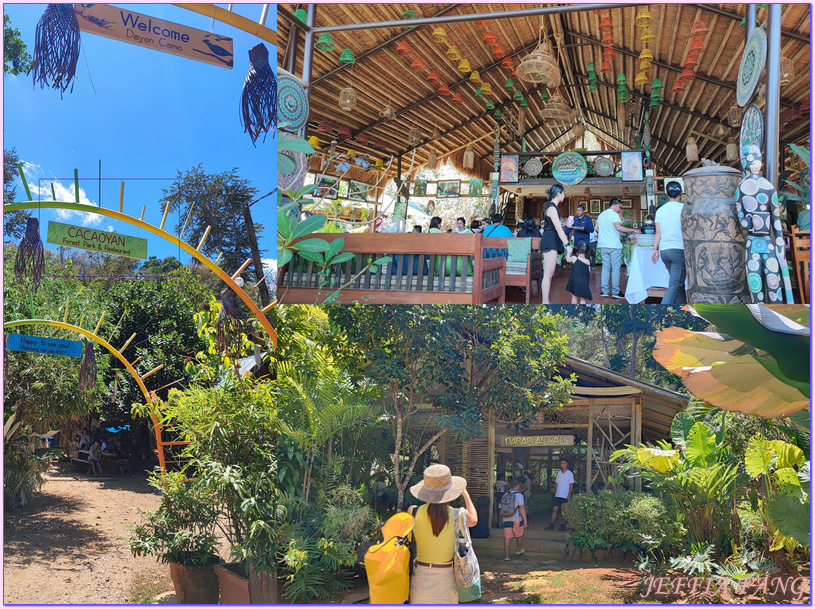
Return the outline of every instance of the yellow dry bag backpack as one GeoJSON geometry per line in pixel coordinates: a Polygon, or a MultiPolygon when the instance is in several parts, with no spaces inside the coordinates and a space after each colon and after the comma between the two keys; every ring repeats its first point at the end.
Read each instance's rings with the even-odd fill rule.
{"type": "Polygon", "coordinates": [[[404,511],[388,519],[382,528],[383,542],[370,547],[364,558],[370,593],[369,604],[403,604],[408,600],[410,587],[409,578],[410,556],[409,542],[415,523],[414,517],[404,511]]]}

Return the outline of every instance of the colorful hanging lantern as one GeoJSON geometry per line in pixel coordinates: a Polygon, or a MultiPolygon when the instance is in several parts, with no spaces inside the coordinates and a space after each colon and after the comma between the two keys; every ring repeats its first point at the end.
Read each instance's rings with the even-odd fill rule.
{"type": "Polygon", "coordinates": [[[522,100],[519,106],[521,108],[528,108],[529,106],[528,101],[524,98],[522,98],[522,100]]]}
{"type": "Polygon", "coordinates": [[[417,15],[414,10],[408,9],[401,14],[400,19],[405,20],[412,19],[416,19],[417,15]]]}
{"type": "Polygon", "coordinates": [[[487,46],[493,46],[497,44],[498,40],[497,36],[494,32],[488,31],[485,35],[483,39],[483,43],[487,46]]]}
{"type": "Polygon", "coordinates": [[[589,93],[594,93],[598,92],[598,86],[596,82],[589,82],[588,89],[589,93]]]}
{"type": "Polygon", "coordinates": [[[606,48],[611,48],[614,44],[614,39],[611,33],[608,32],[603,35],[603,37],[601,41],[601,45],[606,48]]]}
{"type": "Polygon", "coordinates": [[[495,105],[493,101],[492,100],[488,100],[486,103],[485,107],[487,110],[491,110],[495,108],[495,105]]]}
{"type": "Polygon", "coordinates": [[[653,32],[650,27],[645,27],[642,33],[640,38],[641,42],[646,43],[650,42],[655,40],[655,36],[653,32]]]}
{"type": "Polygon", "coordinates": [[[345,48],[341,53],[339,59],[339,63],[351,64],[355,64],[355,59],[352,50],[349,48],[345,48]]]}
{"type": "Polygon", "coordinates": [[[589,62],[586,69],[588,74],[591,74],[596,72],[595,66],[594,62],[589,62]]]}
{"type": "Polygon", "coordinates": [[[508,56],[503,59],[501,66],[504,69],[509,69],[511,70],[515,68],[514,63],[511,57],[508,56]]]}
{"type": "Polygon", "coordinates": [[[298,19],[303,23],[306,23],[307,17],[307,11],[303,8],[299,9],[294,12],[294,16],[298,19]]]}
{"type": "Polygon", "coordinates": [[[450,95],[450,91],[448,85],[443,83],[443,85],[442,83],[437,91],[439,95],[446,96],[450,95]]]}
{"type": "Polygon", "coordinates": [[[431,35],[432,40],[437,43],[445,43],[449,40],[445,30],[440,26],[435,29],[431,35]]]}
{"type": "Polygon", "coordinates": [[[503,117],[502,113],[500,109],[496,109],[493,115],[494,119],[497,121],[502,119],[503,117]]]}
{"type": "Polygon", "coordinates": [[[646,61],[651,62],[654,58],[652,54],[649,50],[650,49],[644,48],[646,49],[643,49],[639,56],[639,60],[642,61],[646,61]]]}
{"type": "Polygon", "coordinates": [[[476,90],[475,97],[479,99],[483,99],[485,97],[483,92],[481,88],[480,88],[476,90]]]}
{"type": "Polygon", "coordinates": [[[481,89],[484,95],[488,95],[487,96],[492,94],[492,88],[490,83],[486,82],[482,84],[481,89]]]}
{"type": "Polygon", "coordinates": [[[647,75],[643,72],[639,72],[635,78],[635,85],[642,85],[647,84],[648,80],[647,75]]]}
{"type": "Polygon", "coordinates": [[[333,52],[334,48],[334,42],[332,37],[330,33],[324,32],[319,38],[315,44],[316,49],[326,53],[333,52]]]}
{"type": "Polygon", "coordinates": [[[367,145],[369,140],[368,136],[364,133],[360,133],[355,139],[355,141],[362,145],[367,145]]]}
{"type": "Polygon", "coordinates": [[[458,66],[458,71],[464,74],[465,74],[471,71],[470,62],[466,59],[461,60],[461,61],[458,66]]]}
{"type": "Polygon", "coordinates": [[[606,33],[613,31],[613,24],[610,16],[605,16],[601,18],[599,28],[600,32],[606,33]]]}
{"type": "Polygon", "coordinates": [[[502,45],[496,44],[493,48],[492,54],[494,59],[501,59],[507,55],[502,45]]]}
{"type": "Polygon", "coordinates": [[[614,49],[610,48],[606,48],[602,53],[602,59],[608,61],[613,61],[616,57],[616,52],[614,49]]]}
{"type": "Polygon", "coordinates": [[[470,82],[474,84],[480,84],[481,80],[480,75],[478,71],[472,71],[469,78],[470,82]]]}
{"type": "Polygon", "coordinates": [[[349,127],[344,127],[338,130],[337,136],[342,139],[350,139],[352,135],[349,127]]]}
{"type": "Polygon", "coordinates": [[[446,54],[447,58],[452,61],[460,61],[460,55],[459,51],[456,46],[451,46],[447,49],[446,54]]]}
{"type": "Polygon", "coordinates": [[[692,38],[688,53],[702,53],[705,49],[704,41],[700,38],[692,38]]]}
{"type": "Polygon", "coordinates": [[[514,82],[512,78],[508,78],[504,86],[507,89],[514,88],[514,82]]]}
{"type": "Polygon", "coordinates": [[[695,77],[694,72],[689,67],[685,67],[682,71],[679,77],[679,81],[688,82],[692,81],[695,77]]]}
{"type": "Polygon", "coordinates": [[[650,71],[652,67],[652,66],[651,62],[645,61],[641,61],[640,63],[640,67],[639,71],[645,73],[651,72],[650,71]]]}
{"type": "Polygon", "coordinates": [[[541,92],[541,100],[545,102],[547,102],[550,98],[547,88],[543,88],[541,92]]]}
{"type": "Polygon", "coordinates": [[[399,56],[404,58],[409,57],[412,53],[412,49],[408,43],[404,40],[399,42],[397,46],[396,52],[399,56]]]}
{"type": "Polygon", "coordinates": [[[608,60],[604,60],[601,65],[601,67],[600,72],[605,74],[606,73],[611,73],[613,69],[610,61],[608,60]]]}
{"type": "Polygon", "coordinates": [[[659,78],[655,77],[651,85],[652,90],[660,90],[663,88],[663,84],[659,78]]]}
{"type": "Polygon", "coordinates": [[[639,9],[639,10],[635,18],[635,25],[639,27],[645,27],[649,26],[653,19],[647,7],[643,7],[639,9]]]}
{"type": "Polygon", "coordinates": [[[319,149],[320,145],[320,141],[318,137],[316,136],[311,136],[308,141],[309,141],[309,145],[315,150],[319,149]]]}
{"type": "Polygon", "coordinates": [[[677,79],[674,83],[672,87],[672,92],[674,93],[678,93],[684,91],[685,87],[685,81],[684,81],[677,79]]]}
{"type": "Polygon", "coordinates": [[[627,79],[625,75],[625,74],[620,73],[622,74],[619,74],[616,81],[618,85],[624,85],[627,83],[627,79]]]}
{"type": "Polygon", "coordinates": [[[414,71],[424,71],[426,66],[424,60],[419,56],[417,56],[412,60],[411,67],[414,71]]]}
{"type": "Polygon", "coordinates": [[[520,90],[516,90],[513,96],[513,100],[516,101],[522,101],[524,98],[522,93],[520,90]]]}
{"type": "Polygon", "coordinates": [[[426,78],[427,82],[433,85],[437,85],[440,81],[440,77],[438,73],[434,70],[428,74],[426,78]]]}
{"type": "Polygon", "coordinates": [[[325,120],[321,120],[318,125],[317,130],[318,133],[332,133],[333,129],[330,123],[325,120]]]}
{"type": "Polygon", "coordinates": [[[691,28],[689,35],[690,38],[704,38],[708,34],[709,30],[708,26],[702,21],[698,19],[691,28]]]}
{"type": "Polygon", "coordinates": [[[686,58],[683,64],[683,68],[691,69],[696,68],[699,64],[699,60],[697,55],[693,54],[689,54],[686,58]]]}
{"type": "Polygon", "coordinates": [[[452,96],[451,101],[454,103],[463,103],[463,99],[460,93],[458,92],[457,92],[452,96]]]}

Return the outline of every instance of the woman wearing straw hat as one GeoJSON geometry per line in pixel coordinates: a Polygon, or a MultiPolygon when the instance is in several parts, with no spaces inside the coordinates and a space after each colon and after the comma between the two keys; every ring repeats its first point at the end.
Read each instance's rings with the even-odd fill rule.
{"type": "Polygon", "coordinates": [[[455,519],[457,512],[449,503],[462,495],[466,504],[467,526],[472,527],[478,523],[477,511],[466,489],[466,479],[452,475],[449,467],[436,463],[425,469],[422,481],[410,488],[411,492],[418,500],[427,502],[413,512],[416,521],[414,529],[417,551],[413,575],[410,582],[410,604],[458,604],[458,595],[453,566],[453,558],[455,550],[455,519]]]}

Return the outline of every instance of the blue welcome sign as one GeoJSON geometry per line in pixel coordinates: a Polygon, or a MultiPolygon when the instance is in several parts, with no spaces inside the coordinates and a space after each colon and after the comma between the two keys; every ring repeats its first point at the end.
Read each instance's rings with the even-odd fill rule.
{"type": "Polygon", "coordinates": [[[44,337],[32,336],[21,334],[12,334],[8,334],[7,347],[10,350],[82,358],[83,342],[44,337]]]}

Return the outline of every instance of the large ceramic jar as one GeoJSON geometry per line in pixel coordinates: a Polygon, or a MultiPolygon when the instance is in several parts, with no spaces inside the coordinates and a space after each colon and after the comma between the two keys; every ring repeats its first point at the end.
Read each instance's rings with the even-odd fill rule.
{"type": "Polygon", "coordinates": [[[686,201],[681,214],[688,286],[688,303],[731,304],[750,304],[751,299],[746,280],[746,238],[738,222],[735,195],[735,191],[743,177],[741,171],[725,166],[708,166],[691,170],[683,175],[686,197],[686,201]]]}

